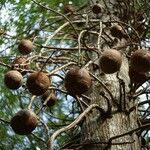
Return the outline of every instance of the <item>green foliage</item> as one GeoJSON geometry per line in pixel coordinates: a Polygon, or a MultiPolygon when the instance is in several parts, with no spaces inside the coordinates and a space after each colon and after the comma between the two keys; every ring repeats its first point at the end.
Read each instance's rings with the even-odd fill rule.
{"type": "MultiPolygon", "coordinates": [[[[28,107],[33,97],[27,89],[25,83],[29,73],[24,76],[24,86],[15,91],[9,90],[4,84],[4,75],[10,68],[12,62],[16,56],[20,56],[18,49],[18,44],[20,40],[25,38],[33,41],[35,46],[31,55],[26,56],[30,65],[30,71],[43,69],[45,72],[50,73],[54,70],[70,62],[77,63],[81,59],[82,63],[86,64],[89,61],[91,53],[80,51],[75,52],[72,50],[65,52],[58,49],[59,48],[63,48],[78,47],[79,43],[76,33],[79,33],[83,30],[90,30],[90,27],[86,28],[88,18],[85,14],[85,10],[80,9],[88,3],[88,0],[72,0],[71,6],[74,7],[76,15],[72,14],[64,14],[64,6],[69,4],[70,0],[38,0],[36,5],[33,0],[0,0],[0,48],[0,88],[0,150],[46,150],[48,145],[47,142],[52,134],[57,130],[71,123],[81,111],[81,109],[73,97],[67,95],[64,91],[64,83],[63,79],[66,72],[70,66],[66,69],[64,68],[54,73],[54,76],[50,75],[52,79],[52,89],[55,88],[58,99],[57,103],[52,107],[43,107],[41,100],[41,96],[36,97],[33,101],[31,109],[39,116],[39,122],[37,127],[32,134],[22,136],[15,134],[10,125],[10,120],[18,110],[28,107]],[[48,41],[47,40],[49,36],[55,34],[55,31],[64,25],[69,19],[69,25],[61,29],[59,33],[48,41]],[[71,24],[77,18],[81,16],[80,20],[84,19],[87,21],[71,24]],[[53,48],[43,48],[44,45],[52,47],[53,48]],[[62,91],[58,91],[59,87],[62,91]],[[53,10],[50,10],[45,7],[47,7],[53,10]],[[45,64],[46,68],[42,66],[45,64]],[[50,60],[47,63],[46,60],[50,60]]],[[[80,127],[78,125],[74,130],[61,134],[57,139],[55,144],[58,150],[61,145],[69,139],[70,139],[80,131],[80,127]]],[[[83,34],[84,40],[86,41],[81,41],[82,43],[87,42],[86,49],[93,39],[88,40],[88,34],[83,34]]],[[[99,26],[99,19],[98,23],[94,25],[95,31],[94,33],[98,34],[97,26],[99,26]]],[[[141,7],[143,2],[141,0],[139,5],[135,6],[139,9],[141,7]]],[[[88,7],[87,14],[93,15],[88,7]]],[[[150,31],[148,31],[147,38],[150,38],[150,31]]],[[[91,16],[95,19],[98,16],[91,16]]],[[[91,21],[89,24],[93,24],[91,21]]]]}
{"type": "MultiPolygon", "coordinates": [[[[0,150],[29,150],[45,150],[47,146],[46,142],[51,134],[57,129],[70,123],[74,118],[74,114],[78,114],[78,107],[72,105],[72,98],[66,101],[66,97],[58,92],[57,94],[59,97],[57,104],[53,107],[45,109],[39,113],[40,121],[37,128],[33,133],[33,135],[21,136],[14,133],[9,124],[9,122],[14,115],[17,111],[23,108],[27,108],[28,105],[32,96],[26,88],[21,88],[16,91],[9,90],[4,84],[4,74],[10,69],[2,65],[0,68],[0,90],[1,94],[0,99],[0,109],[1,107],[0,116],[1,120],[0,121],[0,150]],[[45,123],[50,130],[48,132],[43,123],[45,123]],[[76,107],[73,109],[77,111],[72,112],[72,107],[76,107]]],[[[47,40],[46,36],[42,36],[45,34],[46,35],[52,34],[60,25],[64,23],[64,20],[60,19],[61,17],[56,13],[48,10],[44,8],[29,0],[13,0],[9,1],[5,0],[1,0],[0,3],[1,9],[0,24],[1,36],[0,43],[1,47],[0,52],[1,55],[0,60],[3,64],[11,64],[16,56],[20,55],[17,49],[18,43],[21,39],[25,38],[33,40],[35,38],[36,42],[40,45],[44,44],[45,40],[47,40]]],[[[69,4],[69,0],[58,0],[52,1],[47,0],[38,2],[49,7],[55,10],[59,11],[63,13],[63,4],[69,4]]],[[[33,103],[32,108],[37,114],[42,105],[41,101],[41,97],[37,97],[33,103]]],[[[76,8],[88,2],[84,0],[72,0],[72,5],[76,8]]],[[[50,42],[53,46],[61,45],[61,39],[64,36],[60,36],[59,39],[55,39],[50,42]]],[[[34,60],[30,63],[31,69],[36,69],[36,60],[34,60]]],[[[39,46],[34,49],[35,54],[39,54],[41,49],[39,46]]],[[[66,40],[62,45],[72,45],[72,42],[66,40]]],[[[62,144],[64,141],[61,136],[59,139],[62,144]]],[[[64,29],[69,32],[73,29],[68,28],[64,29]]],[[[52,52],[45,53],[45,57],[52,52]]],[[[26,75],[23,79],[26,80],[26,75]]]]}

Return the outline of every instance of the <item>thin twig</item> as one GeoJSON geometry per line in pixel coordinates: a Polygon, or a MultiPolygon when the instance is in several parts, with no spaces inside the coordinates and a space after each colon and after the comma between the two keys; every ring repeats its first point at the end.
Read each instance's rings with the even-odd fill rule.
{"type": "MultiPolygon", "coordinates": [[[[59,50],[60,52],[60,50],[67,51],[67,50],[70,51],[75,51],[79,50],[79,48],[75,47],[64,48],[62,47],[56,47],[41,45],[39,46],[38,44],[37,46],[44,48],[51,49],[59,50]]],[[[90,47],[92,48],[88,47],[90,48],[80,47],[80,51],[81,50],[89,51],[93,51],[96,52],[96,48],[94,48],[90,47]]]]}
{"type": "Polygon", "coordinates": [[[110,138],[108,142],[108,143],[107,147],[111,146],[112,140],[114,140],[124,136],[133,134],[135,132],[140,130],[144,130],[146,128],[150,126],[150,123],[148,123],[140,127],[134,129],[125,133],[118,135],[115,136],[110,138]]]}
{"type": "Polygon", "coordinates": [[[43,64],[40,70],[41,73],[42,71],[51,58],[55,52],[54,50],[52,53],[46,60],[43,64]]]}
{"type": "Polygon", "coordinates": [[[46,141],[33,133],[30,134],[33,136],[35,136],[33,137],[44,143],[46,143],[46,141]]]}
{"type": "Polygon", "coordinates": [[[138,102],[138,107],[145,104],[150,104],[150,100],[148,98],[148,100],[140,102],[139,104],[138,102]]]}
{"type": "Polygon", "coordinates": [[[10,124],[10,121],[5,120],[1,118],[0,117],[0,121],[7,124],[10,124]]]}
{"type": "Polygon", "coordinates": [[[3,67],[11,68],[11,66],[4,63],[0,61],[0,65],[5,66],[3,67]]]}
{"type": "Polygon", "coordinates": [[[34,95],[33,95],[30,100],[30,102],[28,106],[28,109],[31,109],[32,105],[33,102],[36,96],[34,95]]]}
{"type": "Polygon", "coordinates": [[[40,120],[41,124],[43,124],[46,130],[47,134],[49,133],[49,129],[46,123],[44,123],[40,118],[39,122],[40,120]]]}
{"type": "Polygon", "coordinates": [[[62,66],[57,68],[49,73],[48,75],[50,76],[57,72],[58,71],[59,71],[71,65],[75,65],[77,63],[73,62],[70,62],[62,66]]]}
{"type": "Polygon", "coordinates": [[[110,100],[105,94],[106,93],[100,95],[105,99],[106,99],[107,103],[107,109],[105,117],[106,117],[107,114],[108,117],[112,115],[112,106],[110,100]]]}
{"type": "Polygon", "coordinates": [[[78,39],[78,63],[80,66],[81,61],[82,63],[81,56],[81,38],[83,33],[87,31],[88,30],[84,30],[80,32],[78,39]]]}
{"type": "Polygon", "coordinates": [[[68,21],[68,22],[72,27],[74,30],[76,34],[77,36],[78,34],[74,26],[67,16],[53,9],[43,5],[43,4],[36,2],[38,1],[32,0],[34,3],[44,8],[45,9],[49,10],[61,16],[68,21]]]}
{"type": "Polygon", "coordinates": [[[100,26],[99,24],[100,28],[99,26],[100,30],[98,37],[98,45],[97,43],[98,47],[99,52],[100,50],[100,45],[101,39],[100,41],[101,37],[103,28],[102,25],[102,21],[100,21],[100,26]]]}

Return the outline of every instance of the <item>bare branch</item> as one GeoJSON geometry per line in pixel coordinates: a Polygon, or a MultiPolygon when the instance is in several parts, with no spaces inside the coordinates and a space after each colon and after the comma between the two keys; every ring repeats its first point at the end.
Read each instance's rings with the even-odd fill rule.
{"type": "Polygon", "coordinates": [[[28,109],[31,109],[32,105],[33,102],[36,97],[37,96],[33,95],[30,100],[30,102],[28,106],[28,109]]]}
{"type": "Polygon", "coordinates": [[[93,104],[91,105],[86,109],[85,110],[85,111],[78,116],[72,123],[67,126],[60,129],[53,133],[53,134],[50,138],[48,142],[50,146],[50,149],[48,150],[54,150],[53,145],[53,143],[56,137],[61,133],[70,129],[74,127],[88,114],[93,108],[97,108],[101,113],[101,109],[97,104],[93,104]]]}
{"type": "Polygon", "coordinates": [[[55,13],[58,14],[68,21],[68,22],[72,27],[77,35],[78,35],[78,34],[74,26],[67,16],[51,8],[45,6],[40,3],[36,2],[38,1],[32,0],[34,3],[42,7],[55,13]]]}
{"type": "Polygon", "coordinates": [[[130,135],[140,130],[143,130],[147,128],[148,127],[150,127],[150,123],[146,123],[148,124],[145,124],[142,126],[127,132],[122,134],[118,135],[115,136],[110,138],[108,142],[108,145],[105,147],[108,147],[106,148],[111,147],[111,145],[112,141],[118,138],[128,135],[130,135]]]}
{"type": "Polygon", "coordinates": [[[0,117],[0,121],[7,124],[10,124],[10,121],[5,120],[1,118],[0,117]]]}
{"type": "Polygon", "coordinates": [[[56,69],[52,71],[48,74],[50,76],[59,71],[62,69],[63,69],[71,65],[75,65],[77,63],[73,62],[70,62],[66,64],[60,67],[59,67],[56,69]]]}

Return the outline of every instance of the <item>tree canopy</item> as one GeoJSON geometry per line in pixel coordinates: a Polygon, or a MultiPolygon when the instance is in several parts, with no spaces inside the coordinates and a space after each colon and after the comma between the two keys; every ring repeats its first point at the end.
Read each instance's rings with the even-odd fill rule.
{"type": "MultiPolygon", "coordinates": [[[[69,125],[89,106],[87,102],[92,100],[87,94],[82,94],[81,98],[76,95],[71,95],[65,87],[64,80],[66,73],[72,66],[77,66],[85,68],[88,70],[99,70],[99,66],[97,63],[101,53],[99,50],[105,48],[105,42],[110,48],[124,49],[128,49],[125,53],[129,59],[134,51],[141,48],[149,49],[150,28],[150,2],[141,0],[133,2],[116,0],[116,5],[112,5],[113,9],[113,13],[108,8],[110,4],[105,4],[105,8],[100,8],[101,13],[94,13],[93,9],[93,5],[98,4],[93,1],[81,0],[73,0],[69,1],[65,0],[55,0],[51,1],[47,0],[42,1],[38,0],[1,0],[0,3],[0,46],[1,44],[0,52],[0,93],[1,91],[0,100],[0,150],[26,150],[30,149],[35,150],[45,150],[50,147],[51,141],[51,135],[60,129],[69,125]],[[47,106],[48,103],[43,100],[43,94],[35,95],[28,89],[27,80],[32,72],[36,71],[42,71],[47,75],[50,81],[49,91],[55,96],[56,100],[53,106],[47,106]],[[15,133],[10,125],[11,118],[21,109],[30,109],[38,116],[38,124],[34,131],[30,134],[24,135],[19,135],[15,133]],[[12,69],[17,70],[23,74],[23,82],[21,87],[16,90],[10,90],[4,82],[6,73],[12,69]],[[24,55],[19,52],[18,47],[23,38],[32,41],[33,45],[31,53],[24,55]],[[110,32],[111,25],[118,23],[123,29],[123,35],[117,35],[117,37],[110,36],[110,32]],[[17,57],[21,57],[25,58],[25,63],[18,64],[14,62],[17,57]],[[124,41],[125,38],[129,40],[121,47],[117,47],[116,43],[124,41]],[[102,14],[107,14],[109,18],[104,19],[102,14]],[[112,14],[118,17],[120,20],[113,18],[112,14]],[[98,39],[96,43],[92,44],[95,39],[98,39]]],[[[131,83],[129,95],[138,99],[137,110],[139,115],[138,118],[144,125],[148,123],[150,124],[149,115],[150,111],[149,90],[149,76],[141,83],[131,83]]],[[[79,135],[81,130],[80,125],[76,125],[56,136],[53,144],[56,149],[60,149],[64,143],[76,135],[79,135]]],[[[150,142],[149,133],[149,128],[143,129],[142,135],[147,143],[150,142]]],[[[91,73],[92,82],[102,82],[95,75],[91,73]]],[[[93,107],[98,107],[94,105],[93,107]]]]}

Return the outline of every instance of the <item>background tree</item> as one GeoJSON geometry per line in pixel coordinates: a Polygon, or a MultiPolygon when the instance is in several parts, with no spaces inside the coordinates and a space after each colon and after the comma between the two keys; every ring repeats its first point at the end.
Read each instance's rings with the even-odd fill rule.
{"type": "MultiPolygon", "coordinates": [[[[78,0],[66,1],[39,1],[20,0],[16,1],[4,1],[0,2],[1,6],[1,37],[0,41],[1,47],[0,73],[1,79],[0,127],[0,149],[5,150],[24,150],[31,149],[35,150],[56,149],[81,149],[85,150],[118,149],[149,149],[149,128],[150,124],[149,115],[150,106],[149,95],[149,26],[149,9],[150,5],[148,1],[113,0],[91,1],[78,0]],[[35,123],[36,128],[31,134],[19,135],[15,132],[12,119],[19,110],[28,109],[35,113],[38,120],[38,124],[35,123]],[[16,90],[9,90],[10,79],[7,83],[6,74],[12,69],[20,72],[23,76],[23,81],[18,85],[22,86],[16,90]],[[44,75],[35,76],[41,84],[39,85],[36,81],[34,86],[29,85],[35,81],[29,76],[36,71],[44,72],[44,75]],[[76,78],[67,78],[66,74],[74,65],[80,68],[74,68],[70,74],[76,72],[75,76],[83,80],[76,81],[76,78]],[[43,95],[39,93],[43,90],[40,85],[45,85],[45,80],[48,76],[47,83],[49,83],[49,90],[43,95]],[[145,52],[137,56],[147,58],[145,62],[141,63],[140,57],[136,62],[136,52],[141,48],[145,52]],[[23,38],[32,41],[26,44],[21,48],[18,47],[23,38]],[[47,93],[51,100],[49,104],[48,102],[47,93]],[[76,86],[76,82],[81,83],[76,86]],[[37,92],[32,92],[34,88],[37,92]],[[87,75],[85,80],[84,75],[87,75]]],[[[24,126],[24,122],[19,121],[16,126],[24,126]]],[[[30,116],[28,112],[23,112],[27,114],[30,116]]]]}

